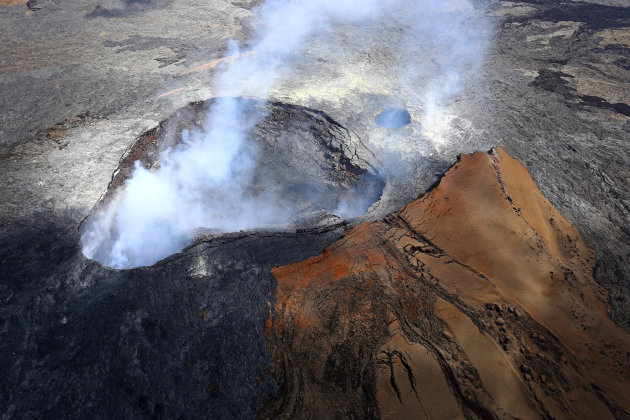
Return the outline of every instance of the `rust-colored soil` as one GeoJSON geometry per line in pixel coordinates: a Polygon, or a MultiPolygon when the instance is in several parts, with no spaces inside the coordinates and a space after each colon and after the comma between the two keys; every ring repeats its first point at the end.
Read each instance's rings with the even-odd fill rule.
{"type": "Polygon", "coordinates": [[[307,418],[362,417],[405,418],[550,418],[580,418],[597,419],[630,417],[630,336],[614,324],[607,315],[607,294],[593,281],[594,253],[586,247],[576,229],[542,196],[525,167],[501,149],[463,156],[436,188],[383,221],[359,225],[321,255],[293,265],[272,270],[278,281],[276,301],[267,329],[269,350],[275,361],[273,372],[280,386],[277,397],[266,402],[260,414],[265,417],[307,418]]]}
{"type": "Polygon", "coordinates": [[[26,4],[29,1],[27,0],[0,0],[0,6],[9,6],[7,7],[22,5],[26,4]]]}
{"type": "Polygon", "coordinates": [[[232,56],[223,57],[195,67],[184,71],[180,75],[180,76],[188,74],[212,69],[216,67],[223,62],[230,62],[242,57],[245,57],[256,53],[253,51],[248,51],[232,56]]]}

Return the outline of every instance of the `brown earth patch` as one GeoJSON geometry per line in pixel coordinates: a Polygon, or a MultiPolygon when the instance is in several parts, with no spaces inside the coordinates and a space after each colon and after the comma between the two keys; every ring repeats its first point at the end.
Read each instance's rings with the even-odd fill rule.
{"type": "Polygon", "coordinates": [[[320,255],[299,263],[272,270],[278,282],[275,306],[267,326],[268,348],[274,360],[273,373],[279,385],[278,396],[267,401],[261,411],[261,417],[304,418],[357,417],[368,418],[509,418],[628,418],[630,414],[630,337],[609,319],[606,292],[593,281],[594,254],[583,242],[578,231],[543,197],[525,167],[499,147],[490,152],[463,155],[435,189],[381,221],[361,224],[320,255]]]}
{"type": "Polygon", "coordinates": [[[28,1],[29,0],[0,0],[0,6],[5,6],[9,7],[21,5],[25,5],[28,1]]]}

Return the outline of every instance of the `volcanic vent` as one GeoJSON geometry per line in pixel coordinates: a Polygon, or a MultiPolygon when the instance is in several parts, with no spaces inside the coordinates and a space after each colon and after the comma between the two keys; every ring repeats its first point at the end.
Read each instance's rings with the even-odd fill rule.
{"type": "Polygon", "coordinates": [[[411,116],[408,111],[404,108],[388,108],[383,110],[377,114],[375,120],[378,125],[385,128],[389,128],[396,129],[401,128],[411,123],[411,116]]]}
{"type": "Polygon", "coordinates": [[[290,104],[239,98],[217,98],[205,102],[191,103],[155,128],[144,133],[121,161],[106,194],[82,227],[82,244],[85,255],[110,267],[125,268],[152,264],[180,250],[201,234],[257,229],[284,230],[337,223],[362,215],[381,194],[384,183],[377,170],[375,157],[356,135],[321,111],[290,104]],[[226,109],[238,118],[225,121],[217,110],[226,109]],[[245,133],[240,140],[233,132],[245,133]]]}

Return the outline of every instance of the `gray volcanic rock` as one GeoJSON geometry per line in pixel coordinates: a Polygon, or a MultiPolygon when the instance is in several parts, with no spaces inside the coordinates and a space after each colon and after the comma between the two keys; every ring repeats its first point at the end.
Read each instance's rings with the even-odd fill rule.
{"type": "MultiPolygon", "coordinates": [[[[345,220],[316,212],[309,214],[308,207],[301,216],[305,219],[276,232],[257,231],[199,236],[194,245],[150,267],[127,270],[108,269],[82,256],[77,229],[66,230],[63,226],[73,221],[59,221],[45,214],[21,222],[19,226],[6,226],[9,233],[0,250],[0,276],[2,280],[2,344],[4,381],[1,396],[5,416],[84,417],[197,417],[234,418],[253,417],[261,400],[276,389],[273,381],[263,370],[270,360],[266,352],[263,330],[273,299],[276,282],[270,268],[314,256],[346,231],[345,220]]],[[[266,117],[253,128],[252,140],[263,145],[256,176],[278,184],[285,175],[293,182],[282,184],[288,199],[308,205],[309,195],[327,196],[333,209],[347,192],[376,200],[382,187],[373,156],[354,134],[322,112],[285,104],[246,100],[253,115],[264,111],[266,117]],[[276,157],[276,146],[290,139],[297,149],[276,157]]],[[[123,158],[110,183],[104,202],[124,183],[136,159],[148,168],[159,166],[159,152],[180,143],[182,129],[202,122],[207,106],[199,103],[180,109],[172,119],[141,135],[123,158]]]]}
{"type": "Polygon", "coordinates": [[[50,224],[48,232],[23,230],[18,237],[8,238],[12,249],[3,248],[0,275],[3,280],[1,362],[3,377],[0,398],[4,418],[31,418],[35,417],[128,418],[150,417],[167,418],[189,417],[234,418],[253,417],[261,398],[275,390],[275,384],[263,370],[270,360],[265,351],[264,324],[268,315],[276,283],[269,271],[274,266],[296,261],[314,255],[343,232],[343,225],[292,233],[240,233],[202,242],[152,267],[121,271],[107,269],[81,256],[77,232],[60,234],[59,227],[50,224]]]}
{"type": "MultiPolygon", "coordinates": [[[[325,219],[322,226],[286,233],[254,232],[203,238],[198,243],[152,267],[121,271],[107,269],[81,256],[79,226],[106,194],[117,169],[141,136],[188,104],[216,97],[212,78],[230,39],[247,40],[252,32],[252,7],[261,1],[140,1],[89,1],[34,0],[9,8],[0,0],[0,344],[0,415],[4,418],[65,417],[254,417],[258,402],[276,387],[262,369],[269,361],[262,331],[276,287],[268,269],[318,254],[346,230],[339,220],[325,219]]],[[[361,220],[379,219],[416,198],[439,179],[460,153],[501,145],[524,161],[542,193],[579,231],[598,259],[594,277],[610,294],[611,318],[630,331],[630,168],[628,100],[629,96],[630,9],[624,0],[490,2],[485,5],[495,35],[481,75],[441,110],[439,124],[430,132],[423,123],[422,84],[401,87],[393,70],[396,60],[408,52],[394,49],[398,28],[384,28],[380,36],[387,49],[359,36],[337,36],[339,50],[359,51],[339,58],[312,39],[289,77],[278,81],[271,91],[272,101],[323,113],[348,130],[347,141],[360,141],[399,173],[384,172],[377,162],[374,168],[386,179],[382,197],[361,220]],[[389,107],[408,109],[412,122],[396,131],[376,125],[375,115],[389,107]]]]}

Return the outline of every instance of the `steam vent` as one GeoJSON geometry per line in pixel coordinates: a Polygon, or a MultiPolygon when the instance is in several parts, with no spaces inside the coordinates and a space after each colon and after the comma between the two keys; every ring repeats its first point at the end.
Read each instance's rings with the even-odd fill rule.
{"type": "Polygon", "coordinates": [[[0,419],[630,419],[630,5],[627,0],[217,0],[204,2],[161,0],[0,0],[0,419]]]}

